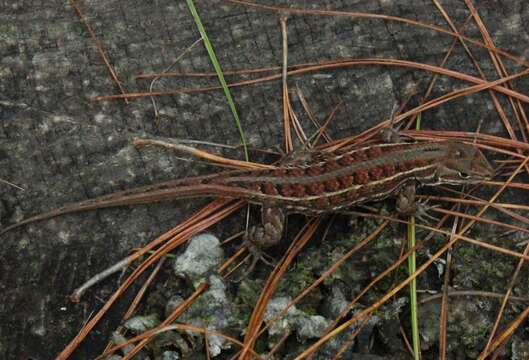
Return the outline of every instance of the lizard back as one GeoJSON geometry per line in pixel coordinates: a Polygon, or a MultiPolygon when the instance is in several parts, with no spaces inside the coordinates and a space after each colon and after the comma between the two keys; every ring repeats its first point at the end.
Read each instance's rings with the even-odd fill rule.
{"type": "Polygon", "coordinates": [[[407,183],[413,181],[419,181],[424,184],[436,181],[435,172],[439,159],[446,156],[446,145],[442,143],[427,143],[421,144],[400,143],[396,144],[378,144],[348,151],[328,152],[315,152],[306,162],[286,164],[271,170],[251,170],[228,173],[209,179],[205,183],[212,185],[225,187],[225,195],[235,189],[239,196],[256,203],[265,202],[285,208],[291,212],[316,213],[336,211],[353,205],[382,199],[389,196],[407,183]]]}

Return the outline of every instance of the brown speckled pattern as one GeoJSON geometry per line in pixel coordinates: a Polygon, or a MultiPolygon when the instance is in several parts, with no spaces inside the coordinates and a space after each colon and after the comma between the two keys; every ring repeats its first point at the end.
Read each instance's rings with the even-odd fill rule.
{"type": "Polygon", "coordinates": [[[237,188],[248,200],[258,202],[265,197],[268,202],[300,211],[315,212],[331,211],[357,203],[388,196],[405,182],[414,181],[417,177],[421,178],[431,176],[435,170],[432,165],[444,154],[441,146],[425,144],[423,151],[417,149],[417,144],[383,144],[342,152],[319,154],[310,162],[310,155],[304,163],[291,162],[278,169],[272,170],[258,170],[236,171],[230,176],[209,180],[208,184],[220,184],[237,188]]]}

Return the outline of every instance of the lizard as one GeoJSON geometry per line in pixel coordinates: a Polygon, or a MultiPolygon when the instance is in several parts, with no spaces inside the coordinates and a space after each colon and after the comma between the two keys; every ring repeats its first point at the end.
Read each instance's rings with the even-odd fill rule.
{"type": "Polygon", "coordinates": [[[422,210],[415,200],[415,186],[434,186],[444,184],[469,184],[482,182],[494,177],[494,169],[476,145],[451,140],[416,143],[404,142],[397,138],[388,143],[376,143],[352,149],[330,151],[320,150],[306,150],[302,156],[288,157],[273,169],[229,170],[202,176],[188,177],[122,191],[71,204],[27,218],[0,230],[0,235],[24,225],[70,213],[113,207],[143,204],[189,197],[216,197],[242,199],[261,206],[261,223],[250,228],[243,239],[254,258],[247,273],[251,272],[258,260],[266,261],[261,251],[277,244],[282,237],[286,214],[293,213],[312,215],[340,212],[354,206],[382,200],[392,196],[397,196],[396,207],[399,213],[412,214],[422,210]]]}

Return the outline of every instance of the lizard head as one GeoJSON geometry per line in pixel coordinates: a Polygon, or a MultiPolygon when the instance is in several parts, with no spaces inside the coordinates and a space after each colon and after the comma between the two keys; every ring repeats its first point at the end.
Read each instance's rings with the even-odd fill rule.
{"type": "Polygon", "coordinates": [[[446,157],[440,163],[437,169],[437,175],[440,183],[457,184],[461,184],[478,183],[492,178],[495,172],[493,168],[481,151],[476,146],[459,142],[447,142],[446,157]]]}

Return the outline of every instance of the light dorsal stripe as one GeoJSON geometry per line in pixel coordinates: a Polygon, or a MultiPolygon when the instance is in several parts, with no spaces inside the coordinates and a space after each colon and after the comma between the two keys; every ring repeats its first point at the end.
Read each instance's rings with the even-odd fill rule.
{"type": "MultiPolygon", "coordinates": [[[[405,149],[395,151],[390,153],[384,154],[376,158],[357,162],[320,175],[305,175],[302,177],[256,176],[236,176],[225,179],[225,183],[237,182],[240,183],[253,183],[257,182],[270,183],[275,185],[288,184],[308,184],[316,182],[322,182],[345,175],[350,175],[356,171],[368,169],[378,166],[382,166],[390,164],[400,163],[405,161],[422,160],[432,160],[437,159],[446,154],[446,150],[442,143],[424,143],[405,149]]],[[[398,146],[403,144],[394,144],[398,146]]]]}
{"type": "MultiPolygon", "coordinates": [[[[277,195],[264,194],[257,191],[247,190],[247,194],[252,194],[257,198],[261,197],[268,199],[272,199],[280,201],[293,203],[300,202],[310,201],[328,197],[336,196],[344,194],[350,191],[357,191],[365,187],[375,187],[384,183],[389,183],[400,178],[404,178],[406,181],[415,179],[413,176],[414,173],[420,173],[426,170],[431,170],[431,178],[435,177],[435,172],[436,164],[433,164],[419,167],[403,172],[398,172],[392,176],[388,177],[362,185],[355,185],[332,192],[325,192],[321,194],[301,197],[284,196],[279,194],[277,195]]],[[[375,199],[379,197],[379,194],[375,195],[371,194],[366,196],[366,201],[371,201],[367,199],[375,199]]],[[[403,185],[399,182],[396,186],[388,190],[387,193],[390,194],[397,188],[403,185]]],[[[380,199],[388,196],[384,193],[380,193],[380,199]]],[[[355,203],[359,200],[362,202],[361,198],[356,198],[351,201],[355,203]]]]}

